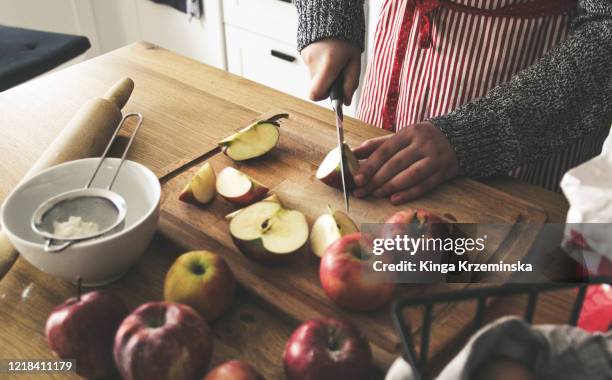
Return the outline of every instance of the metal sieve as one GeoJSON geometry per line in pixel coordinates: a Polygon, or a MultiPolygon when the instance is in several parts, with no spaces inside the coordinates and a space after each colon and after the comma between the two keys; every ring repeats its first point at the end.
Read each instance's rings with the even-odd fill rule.
{"type": "Polygon", "coordinates": [[[76,242],[92,239],[108,233],[113,230],[122,228],[127,212],[127,204],[122,196],[111,190],[136,135],[143,121],[143,116],[138,113],[129,113],[124,116],[113,134],[100,159],[91,177],[84,188],[67,191],[51,198],[39,206],[32,215],[31,222],[32,229],[46,240],[44,248],[46,252],[60,252],[76,242]],[[111,147],[126,121],[133,117],[138,118],[137,123],[122,154],[121,159],[111,178],[110,182],[106,188],[92,188],[91,186],[108,154],[111,147]]]}

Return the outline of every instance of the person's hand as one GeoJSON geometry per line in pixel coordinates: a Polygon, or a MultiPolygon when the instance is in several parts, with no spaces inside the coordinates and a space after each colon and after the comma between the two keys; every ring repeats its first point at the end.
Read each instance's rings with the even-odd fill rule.
{"type": "Polygon", "coordinates": [[[325,39],[313,43],[302,49],[301,55],[310,72],[312,80],[309,98],[314,101],[319,101],[329,97],[329,90],[336,78],[343,72],[344,76],[344,104],[348,106],[351,104],[352,97],[358,86],[361,66],[361,53],[358,48],[347,42],[336,39],[325,39]]]}
{"type": "Polygon", "coordinates": [[[453,149],[448,140],[438,127],[428,122],[423,122],[401,129],[398,133],[369,140],[353,150],[358,159],[366,159],[361,164],[354,178],[357,188],[354,195],[361,198],[373,193],[374,197],[390,197],[392,204],[400,204],[417,197],[459,174],[459,167],[457,158],[453,149]]]}

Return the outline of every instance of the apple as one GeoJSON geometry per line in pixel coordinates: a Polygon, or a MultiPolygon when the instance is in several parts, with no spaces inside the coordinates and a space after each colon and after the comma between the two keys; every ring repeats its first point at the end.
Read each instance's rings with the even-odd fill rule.
{"type": "Polygon", "coordinates": [[[250,364],[236,360],[231,360],[220,365],[213,369],[203,380],[265,380],[263,376],[256,371],[250,364]]]}
{"type": "MultiPolygon", "coordinates": [[[[328,247],[321,260],[319,271],[320,280],[323,288],[328,297],[339,306],[354,311],[370,311],[378,309],[390,301],[397,285],[391,282],[384,282],[374,276],[371,267],[373,257],[366,257],[364,252],[371,252],[365,244],[370,244],[371,238],[358,232],[344,236],[328,247]]],[[[385,260],[386,256],[380,256],[379,260],[385,260]]]]}
{"type": "Polygon", "coordinates": [[[297,254],[307,241],[309,232],[305,216],[299,211],[285,209],[279,202],[267,200],[259,202],[242,209],[231,218],[229,226],[230,233],[236,245],[243,254],[250,258],[263,263],[277,263],[285,261],[297,254]]]}
{"type": "Polygon", "coordinates": [[[189,380],[203,377],[211,358],[213,349],[213,338],[206,322],[198,313],[189,306],[165,302],[150,302],[140,306],[123,320],[115,336],[113,353],[115,362],[122,378],[128,380],[189,380]]]}
{"type": "Polygon", "coordinates": [[[268,188],[244,173],[232,167],[226,167],[218,175],[216,183],[216,189],[219,194],[228,201],[236,206],[243,207],[258,201],[265,197],[269,190],[268,188]]]}
{"type": "Polygon", "coordinates": [[[334,211],[328,205],[328,212],[318,217],[312,227],[310,238],[311,247],[314,254],[321,258],[327,247],[345,235],[359,231],[357,226],[346,213],[338,210],[334,211]]]}
{"type": "Polygon", "coordinates": [[[405,235],[416,238],[422,237],[429,238],[445,238],[450,236],[449,224],[444,221],[438,216],[424,209],[413,209],[409,208],[397,212],[387,219],[383,227],[381,234],[383,238],[394,238],[399,235],[401,236],[405,235]]]}
{"type": "MultiPolygon", "coordinates": [[[[281,204],[281,202],[279,198],[276,194],[271,194],[271,195],[262,200],[263,203],[263,201],[270,202],[274,202],[280,204],[281,204]]],[[[235,216],[243,210],[239,209],[230,213],[225,216],[225,219],[229,221],[230,220],[235,216]]]]}
{"type": "Polygon", "coordinates": [[[329,318],[307,321],[298,327],[292,334],[285,348],[283,358],[285,372],[289,380],[336,380],[340,379],[361,380],[370,379],[372,364],[372,355],[370,346],[365,336],[357,329],[346,322],[329,318]]]}
{"type": "Polygon", "coordinates": [[[81,296],[70,298],[53,310],[46,321],[45,332],[50,349],[61,359],[76,359],[76,372],[83,377],[96,379],[108,377],[115,372],[115,368],[112,355],[113,337],[123,319],[128,313],[127,308],[121,300],[107,293],[92,291],[81,296]]]}
{"type": "Polygon", "coordinates": [[[243,161],[261,156],[272,150],[278,144],[280,133],[278,122],[272,119],[257,121],[226,138],[222,140],[218,143],[222,150],[227,156],[236,161],[243,161]]]}
{"type": "MultiPolygon", "coordinates": [[[[409,208],[397,212],[387,219],[385,223],[381,225],[382,229],[380,234],[383,239],[396,239],[398,236],[403,239],[405,237],[416,239],[438,239],[442,242],[447,238],[451,236],[450,231],[450,225],[444,221],[438,216],[424,209],[414,209],[409,208]]],[[[416,246],[414,251],[409,254],[405,252],[388,252],[384,254],[385,258],[394,260],[397,262],[402,261],[407,264],[419,266],[423,260],[431,261],[435,264],[447,263],[449,258],[457,256],[451,255],[443,254],[444,247],[440,244],[420,244],[416,246]]],[[[407,283],[442,282],[446,281],[446,275],[442,273],[420,272],[406,272],[397,274],[400,282],[407,283]]]]}
{"type": "Polygon", "coordinates": [[[215,195],[215,188],[216,176],[214,170],[208,161],[197,171],[179,195],[179,200],[184,202],[206,204],[212,201],[215,195]]]}
{"type": "MultiPolygon", "coordinates": [[[[340,148],[336,147],[327,154],[318,168],[316,174],[316,178],[320,180],[327,185],[335,188],[342,189],[341,164],[340,148]]],[[[352,189],[354,186],[353,178],[359,167],[359,162],[350,148],[344,143],[343,148],[345,156],[345,162],[347,166],[345,172],[348,190],[352,189]]]]}
{"type": "Polygon", "coordinates": [[[166,274],[164,285],[164,299],[169,302],[181,303],[190,306],[197,311],[209,322],[216,320],[230,308],[232,304],[236,287],[236,280],[229,266],[221,256],[208,251],[192,251],[179,256],[166,274]]]}

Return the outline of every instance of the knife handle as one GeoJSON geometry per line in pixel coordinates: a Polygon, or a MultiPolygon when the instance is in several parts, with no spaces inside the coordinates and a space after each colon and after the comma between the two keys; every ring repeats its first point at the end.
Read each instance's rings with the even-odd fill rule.
{"type": "Polygon", "coordinates": [[[332,101],[336,100],[340,100],[343,101],[344,97],[343,87],[344,85],[344,75],[341,73],[338,77],[334,82],[330,90],[330,97],[332,101]]]}

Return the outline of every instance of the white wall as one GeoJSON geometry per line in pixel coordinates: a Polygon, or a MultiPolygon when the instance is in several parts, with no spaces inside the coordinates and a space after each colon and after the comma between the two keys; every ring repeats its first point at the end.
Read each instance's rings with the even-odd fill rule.
{"type": "Polygon", "coordinates": [[[102,52],[108,52],[133,42],[141,39],[140,26],[136,18],[137,12],[134,0],[85,0],[90,3],[95,17],[95,26],[102,52]]]}

